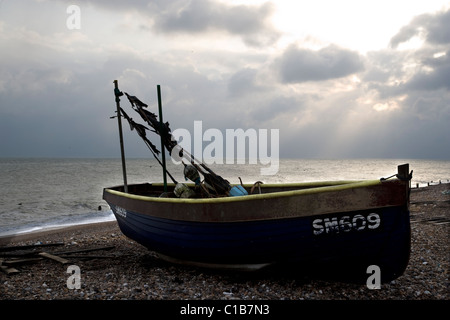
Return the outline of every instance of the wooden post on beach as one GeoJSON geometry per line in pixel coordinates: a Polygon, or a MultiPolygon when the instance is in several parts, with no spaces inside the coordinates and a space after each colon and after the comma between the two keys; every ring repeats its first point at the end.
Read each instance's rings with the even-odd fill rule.
{"type": "Polygon", "coordinates": [[[408,179],[409,177],[409,164],[402,164],[404,165],[399,165],[397,169],[398,169],[398,176],[402,179],[408,179]]]}
{"type": "MultiPolygon", "coordinates": [[[[398,172],[397,174],[397,178],[403,180],[408,180],[407,189],[408,198],[409,198],[411,186],[411,177],[409,171],[409,164],[407,163],[408,164],[399,165],[397,168],[398,172]]],[[[412,172],[411,173],[412,175],[412,172]]]]}

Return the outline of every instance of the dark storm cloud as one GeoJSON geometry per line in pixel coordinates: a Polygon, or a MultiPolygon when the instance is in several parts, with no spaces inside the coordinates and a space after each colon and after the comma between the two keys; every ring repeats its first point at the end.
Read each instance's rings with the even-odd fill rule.
{"type": "Polygon", "coordinates": [[[286,50],[278,61],[282,81],[288,83],[299,83],[309,81],[322,81],[344,77],[363,70],[364,66],[362,57],[356,52],[341,48],[337,46],[333,45],[323,48],[317,51],[299,48],[294,45],[290,45],[286,50]]]}
{"type": "Polygon", "coordinates": [[[411,78],[405,85],[405,91],[414,90],[420,90],[431,91],[435,90],[444,89],[450,90],[450,51],[447,51],[446,55],[436,58],[427,59],[426,61],[423,61],[423,65],[431,69],[429,69],[420,71],[411,78]]]}
{"type": "Polygon", "coordinates": [[[450,10],[439,12],[435,14],[425,14],[415,17],[409,24],[405,26],[391,39],[390,44],[394,49],[400,44],[407,41],[416,36],[425,38],[428,43],[437,45],[444,44],[450,44],[450,10]]]}
{"type": "MultiPolygon", "coordinates": [[[[450,89],[450,32],[450,10],[429,14],[424,14],[416,17],[391,38],[390,44],[392,49],[368,53],[367,58],[369,67],[362,77],[368,88],[377,90],[381,99],[387,99],[406,95],[408,99],[404,101],[405,108],[409,109],[418,104],[422,105],[421,109],[424,114],[429,107],[433,108],[438,99],[447,99],[446,95],[450,89]],[[406,42],[416,36],[422,37],[424,42],[421,47],[411,50],[396,50],[400,44],[406,42]],[[418,100],[430,96],[435,96],[431,101],[426,98],[430,103],[428,108],[418,100]]],[[[438,102],[444,110],[449,110],[448,104],[438,102]]]]}
{"type": "Polygon", "coordinates": [[[197,0],[149,1],[96,1],[84,0],[79,3],[87,2],[116,11],[131,11],[144,17],[147,21],[141,25],[141,30],[151,30],[165,34],[171,34],[196,35],[209,32],[225,32],[242,38],[243,42],[248,45],[257,47],[271,45],[279,39],[280,33],[273,26],[269,20],[274,11],[274,6],[269,2],[259,5],[230,5],[212,0],[197,0]]]}
{"type": "Polygon", "coordinates": [[[237,33],[256,32],[259,28],[263,27],[262,23],[270,11],[269,4],[259,7],[237,6],[232,7],[221,3],[213,2],[209,0],[197,0],[193,1],[179,1],[167,8],[159,14],[155,15],[156,19],[155,28],[163,31],[172,32],[202,32],[210,28],[225,29],[233,33],[237,33]]]}
{"type": "Polygon", "coordinates": [[[154,22],[154,28],[159,31],[167,33],[199,33],[211,31],[224,31],[234,35],[241,36],[246,44],[258,46],[272,43],[278,39],[279,34],[273,27],[268,20],[272,14],[274,9],[272,4],[268,2],[258,6],[239,5],[233,6],[210,0],[200,0],[186,1],[182,0],[173,2],[168,6],[152,15],[154,22]]]}
{"type": "Polygon", "coordinates": [[[450,9],[449,11],[421,15],[413,19],[409,24],[405,26],[391,39],[390,44],[394,48],[416,36],[422,37],[425,41],[421,47],[414,50],[395,50],[372,53],[368,56],[371,68],[369,72],[364,75],[364,80],[368,81],[370,87],[377,89],[382,97],[393,97],[406,94],[410,97],[418,97],[426,92],[431,92],[450,89],[450,32],[450,9]],[[413,74],[409,66],[414,66],[413,74]]]}

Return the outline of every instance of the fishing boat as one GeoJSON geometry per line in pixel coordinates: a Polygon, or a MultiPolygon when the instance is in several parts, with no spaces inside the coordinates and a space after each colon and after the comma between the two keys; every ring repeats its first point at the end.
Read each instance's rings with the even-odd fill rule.
{"type": "Polygon", "coordinates": [[[363,181],[339,181],[272,184],[250,184],[230,185],[231,189],[239,188],[243,193],[236,196],[228,195],[209,197],[201,197],[202,187],[198,182],[182,184],[195,194],[190,197],[179,197],[178,183],[154,183],[126,184],[104,188],[102,197],[110,206],[124,235],[153,251],[161,258],[174,263],[188,264],[200,267],[240,270],[257,270],[278,266],[291,266],[312,270],[318,268],[361,278],[367,278],[367,268],[374,265],[380,268],[382,282],[390,281],[402,275],[408,264],[410,249],[410,231],[409,202],[411,174],[407,163],[398,166],[397,173],[387,178],[363,181]]]}
{"type": "MultiPolygon", "coordinates": [[[[246,269],[257,269],[277,264],[294,264],[312,267],[326,264],[332,268],[359,270],[365,274],[368,266],[373,265],[380,267],[382,278],[386,281],[394,279],[403,273],[408,263],[410,246],[409,201],[409,184],[406,176],[386,180],[318,182],[314,183],[280,184],[262,184],[260,193],[245,196],[198,199],[164,198],[158,197],[164,192],[162,183],[128,185],[128,192],[124,192],[124,186],[105,188],[103,196],[114,213],[121,231],[127,236],[170,261],[206,267],[246,269]]],[[[169,190],[173,191],[174,185],[169,183],[169,190]]],[[[245,189],[250,190],[252,186],[244,185],[245,189]]],[[[407,165],[399,167],[407,170],[407,165]]]]}

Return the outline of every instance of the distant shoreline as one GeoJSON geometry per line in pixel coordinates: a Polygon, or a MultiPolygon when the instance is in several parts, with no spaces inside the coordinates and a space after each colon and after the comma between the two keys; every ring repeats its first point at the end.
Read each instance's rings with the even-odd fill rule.
{"type": "Polygon", "coordinates": [[[112,213],[111,209],[108,210],[111,211],[110,216],[102,218],[97,218],[77,219],[72,222],[64,223],[57,223],[57,222],[32,226],[26,228],[18,227],[14,229],[9,230],[0,232],[0,239],[14,236],[18,236],[32,233],[36,233],[50,231],[56,229],[61,229],[92,224],[105,223],[110,222],[114,222],[115,220],[114,214],[112,213]]]}

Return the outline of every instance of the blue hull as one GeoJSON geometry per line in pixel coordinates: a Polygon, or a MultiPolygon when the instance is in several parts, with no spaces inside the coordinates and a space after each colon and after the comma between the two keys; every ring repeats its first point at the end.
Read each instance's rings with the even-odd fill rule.
{"type": "Polygon", "coordinates": [[[151,250],[179,261],[219,265],[227,266],[234,265],[297,265],[306,268],[331,268],[332,271],[353,273],[357,272],[367,277],[366,268],[370,265],[378,265],[382,271],[383,282],[397,278],[404,272],[409,256],[410,237],[409,214],[407,208],[393,207],[367,211],[359,211],[342,214],[333,214],[321,216],[319,221],[310,217],[260,221],[250,221],[223,223],[186,222],[152,217],[129,211],[126,212],[126,218],[123,217],[124,213],[118,214],[115,206],[111,205],[121,230],[127,236],[151,250]],[[366,219],[371,215],[376,218],[371,226],[366,219]],[[349,219],[343,217],[359,217],[355,220],[356,225],[349,219]],[[337,220],[337,225],[332,223],[337,220]]]}

